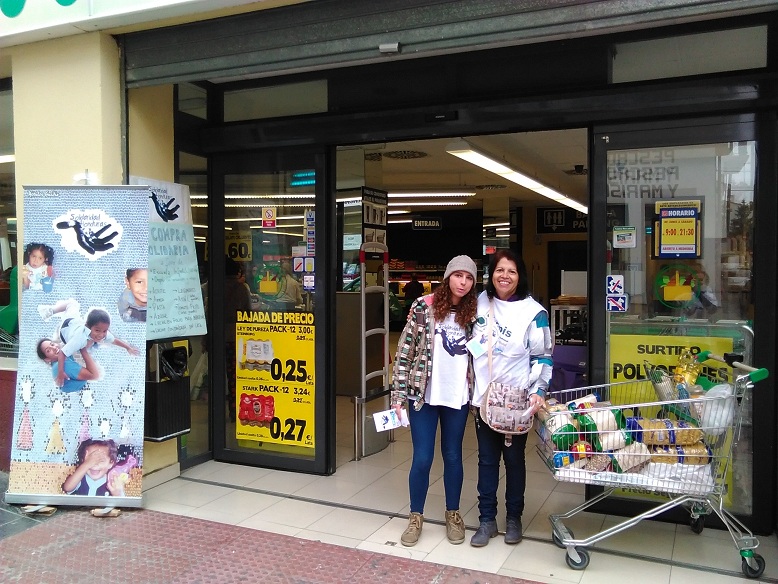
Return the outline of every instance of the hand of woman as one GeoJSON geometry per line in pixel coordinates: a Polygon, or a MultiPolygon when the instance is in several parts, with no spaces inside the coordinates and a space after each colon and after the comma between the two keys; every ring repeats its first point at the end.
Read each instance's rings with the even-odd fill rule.
{"type": "Polygon", "coordinates": [[[536,393],[534,393],[529,396],[529,403],[532,407],[532,413],[535,414],[543,405],[545,401],[543,397],[536,393]]]}

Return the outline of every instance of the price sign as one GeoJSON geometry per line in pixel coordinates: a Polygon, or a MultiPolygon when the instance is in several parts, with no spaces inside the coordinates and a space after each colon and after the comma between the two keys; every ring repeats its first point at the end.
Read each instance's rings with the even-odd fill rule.
{"type": "Polygon", "coordinates": [[[248,261],[252,261],[252,238],[250,232],[227,232],[225,235],[225,249],[228,256],[232,259],[239,262],[248,261]]]}
{"type": "Polygon", "coordinates": [[[315,329],[313,312],[247,312],[239,314],[236,330],[236,435],[238,439],[297,446],[307,448],[314,448],[314,416],[315,376],[314,363],[315,329]]]}

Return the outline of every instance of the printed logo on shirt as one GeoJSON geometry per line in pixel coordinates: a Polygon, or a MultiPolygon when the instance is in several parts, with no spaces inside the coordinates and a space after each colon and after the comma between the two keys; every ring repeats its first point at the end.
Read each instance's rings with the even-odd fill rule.
{"type": "Polygon", "coordinates": [[[454,356],[467,354],[466,341],[466,337],[463,333],[462,329],[458,326],[451,326],[446,323],[436,325],[436,334],[440,335],[443,347],[449,355],[454,356]]]}

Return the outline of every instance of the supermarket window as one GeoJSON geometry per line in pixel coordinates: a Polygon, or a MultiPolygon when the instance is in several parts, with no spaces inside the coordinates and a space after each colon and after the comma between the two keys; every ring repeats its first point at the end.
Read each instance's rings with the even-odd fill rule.
{"type": "Polygon", "coordinates": [[[16,335],[18,331],[18,310],[12,301],[17,295],[11,291],[12,270],[16,264],[16,211],[15,188],[15,160],[13,114],[13,96],[10,78],[0,79],[0,354],[17,355],[18,341],[16,335]]]}

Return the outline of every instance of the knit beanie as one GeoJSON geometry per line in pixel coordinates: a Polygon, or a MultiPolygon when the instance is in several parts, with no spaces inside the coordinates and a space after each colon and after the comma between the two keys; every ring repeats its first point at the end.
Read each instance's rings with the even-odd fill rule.
{"type": "Polygon", "coordinates": [[[454,271],[463,271],[469,273],[475,281],[477,278],[477,269],[473,260],[468,255],[459,255],[450,260],[445,271],[444,280],[450,276],[454,271]]]}

